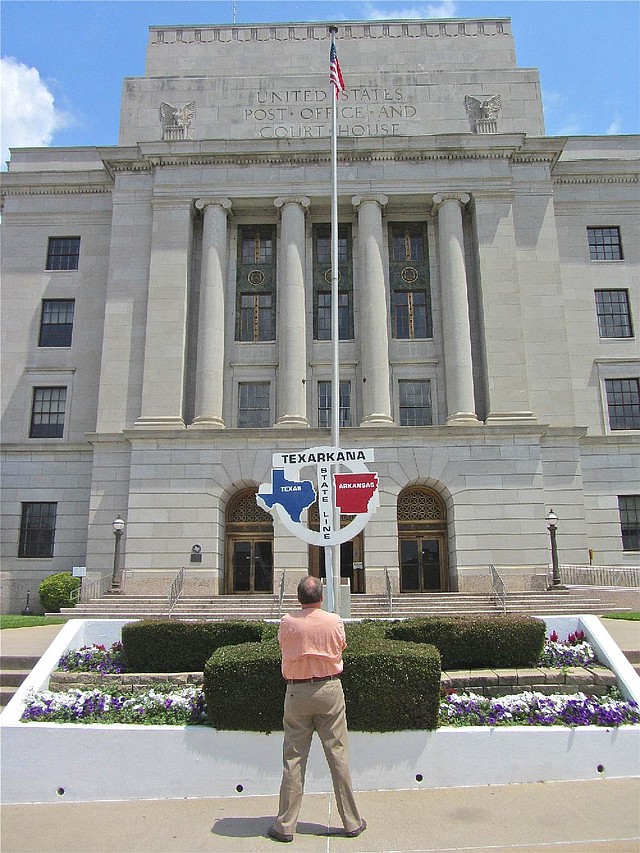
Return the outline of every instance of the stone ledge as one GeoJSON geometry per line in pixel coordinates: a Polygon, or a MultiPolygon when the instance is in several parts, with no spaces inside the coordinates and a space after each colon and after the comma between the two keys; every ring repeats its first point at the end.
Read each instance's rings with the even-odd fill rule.
{"type": "MultiPolygon", "coordinates": [[[[502,696],[526,690],[545,693],[571,693],[587,689],[591,693],[605,693],[607,687],[616,685],[616,677],[614,672],[603,666],[588,667],[570,667],[563,670],[538,668],[515,669],[442,671],[441,685],[444,690],[464,689],[488,696],[502,696]]],[[[131,673],[99,675],[93,672],[52,672],[49,684],[49,690],[89,689],[93,687],[103,689],[118,689],[129,692],[162,684],[169,684],[178,688],[189,685],[202,686],[203,676],[201,672],[174,673],[131,673]]]]}

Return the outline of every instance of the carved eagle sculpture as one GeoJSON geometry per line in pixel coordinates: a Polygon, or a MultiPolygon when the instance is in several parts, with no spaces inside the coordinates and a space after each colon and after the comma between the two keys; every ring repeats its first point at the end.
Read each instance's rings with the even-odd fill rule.
{"type": "Polygon", "coordinates": [[[179,129],[188,129],[195,114],[195,100],[178,108],[164,102],[160,106],[160,115],[163,131],[179,129]]]}
{"type": "Polygon", "coordinates": [[[500,95],[494,95],[484,99],[467,95],[465,98],[465,106],[468,114],[473,121],[492,119],[494,120],[498,118],[501,110],[501,99],[500,95]]]}

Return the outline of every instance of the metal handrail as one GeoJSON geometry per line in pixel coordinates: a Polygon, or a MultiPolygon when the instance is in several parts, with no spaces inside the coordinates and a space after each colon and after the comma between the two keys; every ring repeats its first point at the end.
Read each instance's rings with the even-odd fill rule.
{"type": "Polygon", "coordinates": [[[493,564],[491,564],[490,568],[492,580],[492,584],[494,599],[494,603],[498,606],[500,605],[503,613],[506,613],[506,587],[504,582],[500,575],[493,564]]]}
{"type": "Polygon", "coordinates": [[[390,618],[393,614],[393,602],[392,585],[388,569],[385,565],[386,599],[390,618]]]}
{"type": "Polygon", "coordinates": [[[170,615],[182,592],[184,583],[184,578],[185,568],[181,568],[176,577],[171,584],[168,595],[168,613],[170,615]]]}
{"type": "MultiPolygon", "coordinates": [[[[625,588],[633,588],[640,587],[640,567],[599,566],[593,565],[569,564],[560,564],[560,571],[563,583],[580,586],[605,586],[625,588]]],[[[548,577],[551,570],[549,566],[547,571],[548,577]]]]}
{"type": "Polygon", "coordinates": [[[81,585],[70,593],[69,600],[75,604],[82,603],[88,603],[91,599],[99,597],[105,594],[110,588],[113,575],[109,574],[87,581],[83,577],[81,585]]]}
{"type": "Polygon", "coordinates": [[[283,570],[279,584],[278,601],[278,618],[280,618],[282,611],[284,594],[285,586],[285,570],[283,570]]]}

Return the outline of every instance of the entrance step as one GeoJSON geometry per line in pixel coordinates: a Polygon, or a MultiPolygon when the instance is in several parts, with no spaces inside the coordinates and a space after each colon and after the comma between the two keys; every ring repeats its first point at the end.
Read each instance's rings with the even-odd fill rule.
{"type": "MultiPolygon", "coordinates": [[[[606,612],[623,612],[635,609],[623,595],[616,601],[615,590],[610,588],[604,591],[582,588],[543,592],[511,592],[506,595],[504,612],[491,594],[444,593],[402,594],[394,597],[390,608],[386,596],[373,594],[351,595],[351,617],[355,619],[467,614],[472,615],[496,615],[503,612],[536,615],[599,614],[606,612]]],[[[280,608],[277,596],[270,594],[210,596],[206,597],[181,596],[170,612],[166,596],[135,596],[123,594],[119,595],[106,595],[75,607],[62,609],[59,615],[70,618],[117,619],[179,619],[191,621],[254,620],[279,619],[282,614],[299,608],[296,595],[285,595],[280,608]]]]}
{"type": "Polygon", "coordinates": [[[4,655],[0,657],[0,708],[4,708],[15,694],[18,688],[39,660],[38,656],[10,656],[4,655]]]}

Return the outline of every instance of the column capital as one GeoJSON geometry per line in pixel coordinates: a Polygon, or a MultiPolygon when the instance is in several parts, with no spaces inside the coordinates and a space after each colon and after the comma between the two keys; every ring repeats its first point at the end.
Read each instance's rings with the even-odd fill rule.
{"type": "Polygon", "coordinates": [[[279,196],[274,201],[274,206],[279,209],[288,204],[295,204],[300,206],[305,211],[310,207],[310,198],[306,196],[279,196]]]}
{"type": "Polygon", "coordinates": [[[388,196],[381,194],[356,195],[352,197],[351,202],[354,208],[358,209],[364,202],[374,202],[378,204],[380,208],[384,208],[388,202],[388,196]]]}
{"type": "Polygon", "coordinates": [[[446,201],[450,200],[457,201],[463,208],[470,200],[470,195],[464,192],[446,192],[444,193],[437,193],[433,195],[433,204],[434,210],[438,208],[446,201]]]}
{"type": "Polygon", "coordinates": [[[232,202],[229,198],[223,197],[203,197],[195,200],[195,207],[199,210],[203,210],[208,206],[217,206],[222,208],[226,212],[231,212],[232,206],[232,202]]]}

